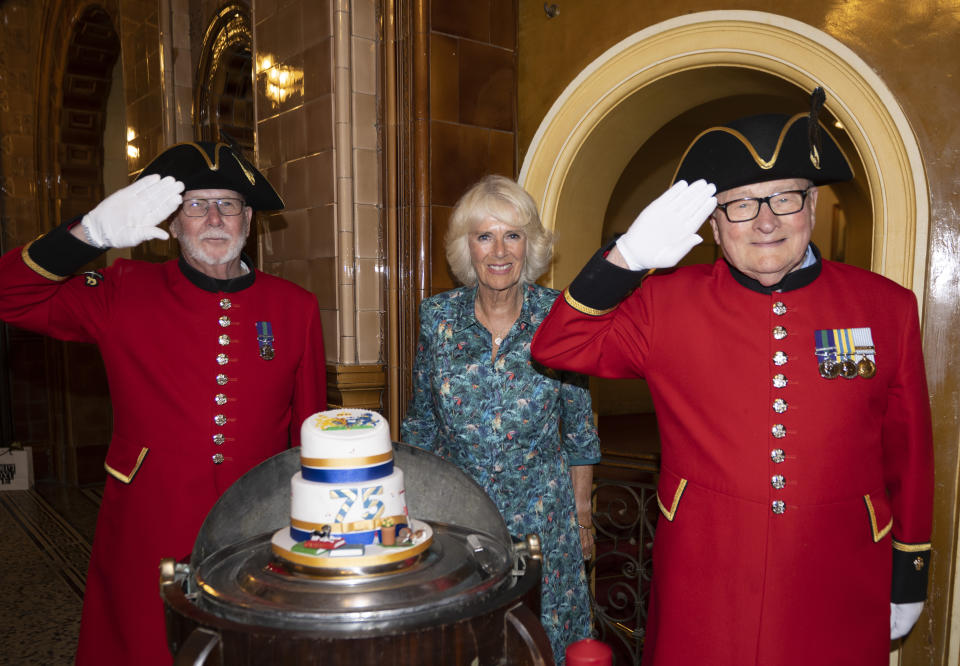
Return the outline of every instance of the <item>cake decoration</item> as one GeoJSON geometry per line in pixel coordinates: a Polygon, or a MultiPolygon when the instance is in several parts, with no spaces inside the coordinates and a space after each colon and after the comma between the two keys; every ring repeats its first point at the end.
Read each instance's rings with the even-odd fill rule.
{"type": "Polygon", "coordinates": [[[373,412],[364,412],[359,414],[343,411],[337,412],[322,412],[315,415],[317,426],[320,430],[327,431],[375,428],[377,424],[373,412]]]}
{"type": "Polygon", "coordinates": [[[356,409],[340,409],[321,412],[306,419],[301,427],[301,468],[291,479],[291,525],[275,533],[272,539],[272,552],[283,560],[314,570],[356,568],[395,564],[405,566],[413,564],[432,544],[432,529],[428,524],[411,518],[407,511],[403,471],[393,465],[393,448],[385,418],[375,412],[356,409]]]}

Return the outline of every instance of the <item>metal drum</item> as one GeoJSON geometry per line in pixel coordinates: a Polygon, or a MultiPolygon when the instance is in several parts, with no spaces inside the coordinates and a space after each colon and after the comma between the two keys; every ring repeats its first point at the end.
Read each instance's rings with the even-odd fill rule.
{"type": "Polygon", "coordinates": [[[394,443],[395,463],[404,470],[407,504],[411,516],[430,524],[434,537],[429,549],[393,571],[350,571],[341,576],[313,576],[275,557],[269,543],[274,532],[290,524],[290,477],[299,469],[299,449],[292,449],[267,460],[237,481],[218,501],[201,527],[189,564],[165,560],[161,568],[161,592],[165,605],[169,646],[177,664],[437,664],[553,664],[549,642],[539,620],[540,544],[535,534],[515,545],[495,505],[475,482],[450,463],[414,447],[394,443]]]}

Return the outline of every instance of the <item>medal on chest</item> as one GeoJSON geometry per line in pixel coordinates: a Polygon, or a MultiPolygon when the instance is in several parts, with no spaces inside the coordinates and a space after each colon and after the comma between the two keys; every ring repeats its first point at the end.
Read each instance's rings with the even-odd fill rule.
{"type": "Polygon", "coordinates": [[[272,324],[268,321],[256,321],[257,339],[259,347],[259,354],[262,359],[267,361],[271,360],[275,357],[274,338],[272,331],[272,324]]]}
{"type": "Polygon", "coordinates": [[[870,328],[823,329],[815,331],[815,351],[818,361],[819,374],[825,379],[833,379],[840,377],[847,379],[863,378],[869,379],[875,376],[877,369],[875,359],[875,349],[870,328]]]}

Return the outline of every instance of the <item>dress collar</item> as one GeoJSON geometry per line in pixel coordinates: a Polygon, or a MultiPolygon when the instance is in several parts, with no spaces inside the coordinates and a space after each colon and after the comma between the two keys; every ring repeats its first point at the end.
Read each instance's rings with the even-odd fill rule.
{"type": "Polygon", "coordinates": [[[221,292],[232,293],[238,292],[252,286],[255,280],[255,270],[251,269],[252,262],[246,254],[242,252],[240,261],[249,269],[247,273],[238,277],[226,279],[219,279],[211,277],[197,270],[188,263],[181,254],[178,265],[181,272],[192,284],[203,290],[215,293],[221,292]]]}
{"type": "Polygon", "coordinates": [[[822,267],[822,260],[820,252],[816,246],[811,242],[808,246],[804,260],[799,268],[785,275],[780,282],[770,286],[764,286],[754,279],[746,275],[727,262],[728,267],[732,276],[738,283],[747,288],[758,293],[767,294],[790,291],[804,287],[812,283],[820,274],[822,267]]]}

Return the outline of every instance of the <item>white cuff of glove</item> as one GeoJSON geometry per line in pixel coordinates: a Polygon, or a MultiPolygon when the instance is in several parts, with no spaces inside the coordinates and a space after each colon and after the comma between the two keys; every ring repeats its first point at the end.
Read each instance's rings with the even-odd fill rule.
{"type": "Polygon", "coordinates": [[[891,640],[895,640],[903,637],[910,631],[917,621],[923,609],[924,602],[913,602],[903,604],[891,603],[890,623],[891,625],[891,640]]]}

